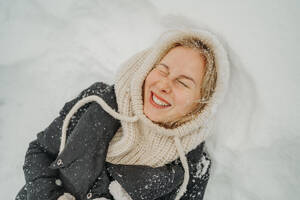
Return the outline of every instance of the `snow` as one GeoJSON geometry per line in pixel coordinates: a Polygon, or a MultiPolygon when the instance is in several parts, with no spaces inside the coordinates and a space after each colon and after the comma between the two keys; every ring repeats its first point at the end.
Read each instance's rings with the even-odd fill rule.
{"type": "Polygon", "coordinates": [[[295,0],[281,1],[277,0],[219,1],[176,0],[152,1],[127,0],[123,1],[97,0],[54,0],[50,1],[34,0],[1,0],[0,5],[0,98],[0,186],[3,199],[13,199],[24,183],[22,168],[25,152],[30,141],[34,139],[37,133],[47,127],[65,103],[96,81],[112,82],[120,64],[133,54],[151,44],[164,30],[174,27],[205,27],[215,32],[224,41],[232,63],[230,88],[224,103],[218,113],[216,123],[212,135],[207,142],[208,151],[212,160],[212,171],[204,199],[242,200],[259,199],[298,199],[300,182],[300,130],[298,126],[300,109],[300,96],[298,87],[300,74],[299,65],[300,57],[296,54],[300,53],[299,2],[295,0]]]}
{"type": "Polygon", "coordinates": [[[200,161],[197,165],[196,167],[197,171],[195,175],[196,178],[200,178],[205,174],[206,174],[207,171],[210,164],[210,160],[206,159],[205,155],[204,157],[203,155],[200,161]]]}

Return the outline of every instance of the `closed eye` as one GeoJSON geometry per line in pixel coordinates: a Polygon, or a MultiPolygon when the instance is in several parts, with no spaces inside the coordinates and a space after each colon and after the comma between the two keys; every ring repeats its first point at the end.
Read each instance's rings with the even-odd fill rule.
{"type": "Polygon", "coordinates": [[[183,82],[179,80],[177,80],[180,84],[187,88],[189,88],[188,85],[183,82]]]}
{"type": "Polygon", "coordinates": [[[168,75],[168,71],[166,71],[163,67],[157,66],[156,68],[161,74],[165,76],[168,75]]]}
{"type": "Polygon", "coordinates": [[[166,74],[168,73],[162,70],[158,70],[162,73],[166,74]]]}

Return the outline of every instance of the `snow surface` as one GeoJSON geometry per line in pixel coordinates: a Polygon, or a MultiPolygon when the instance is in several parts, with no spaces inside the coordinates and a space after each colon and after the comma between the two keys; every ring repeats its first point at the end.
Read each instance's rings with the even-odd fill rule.
{"type": "Polygon", "coordinates": [[[295,0],[250,0],[241,2],[232,0],[222,1],[213,0],[207,1],[196,0],[178,1],[171,0],[159,1],[125,0],[121,1],[105,0],[53,0],[49,1],[35,0],[0,0],[0,170],[1,199],[13,199],[24,183],[22,168],[25,152],[30,141],[34,139],[36,134],[48,126],[65,103],[96,81],[113,82],[113,78],[121,63],[133,54],[149,45],[166,29],[177,27],[205,27],[215,32],[224,41],[232,63],[230,88],[226,99],[219,112],[216,124],[207,143],[213,166],[211,176],[205,196],[207,200],[294,199],[299,199],[300,191],[300,130],[298,125],[300,108],[299,82],[300,41],[299,14],[300,2],[295,0]]]}

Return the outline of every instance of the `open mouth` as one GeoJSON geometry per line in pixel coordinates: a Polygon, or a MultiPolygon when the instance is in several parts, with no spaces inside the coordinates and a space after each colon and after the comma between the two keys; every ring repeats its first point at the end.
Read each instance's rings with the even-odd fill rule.
{"type": "Polygon", "coordinates": [[[158,96],[152,92],[151,93],[150,98],[150,102],[154,107],[159,108],[165,108],[171,106],[171,104],[162,98],[158,96]]]}

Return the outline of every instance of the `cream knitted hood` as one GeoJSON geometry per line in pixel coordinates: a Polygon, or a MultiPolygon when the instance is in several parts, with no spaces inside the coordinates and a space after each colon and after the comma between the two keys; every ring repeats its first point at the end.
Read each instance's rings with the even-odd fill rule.
{"type": "Polygon", "coordinates": [[[103,108],[107,112],[117,119],[121,120],[121,127],[114,137],[109,146],[107,157],[106,161],[116,164],[122,164],[145,165],[156,167],[161,166],[173,161],[179,157],[182,163],[185,173],[184,180],[178,193],[176,199],[180,198],[186,190],[186,188],[189,178],[189,173],[187,161],[185,155],[196,147],[208,137],[214,116],[225,95],[227,89],[229,77],[229,64],[226,52],[219,40],[210,32],[203,30],[173,30],[165,33],[149,48],[135,55],[122,65],[115,82],[115,90],[119,114],[112,109],[98,96],[89,96],[81,100],[74,106],[66,117],[63,126],[63,134],[60,152],[64,148],[66,129],[73,114],[83,105],[89,102],[94,101],[98,102],[103,108]],[[215,57],[215,62],[217,73],[217,78],[215,91],[204,108],[198,116],[192,120],[174,129],[168,129],[154,123],[145,116],[143,112],[143,103],[142,86],[147,75],[151,70],[156,62],[161,58],[171,45],[185,38],[192,38],[200,39],[207,47],[211,49],[215,57]]]}

